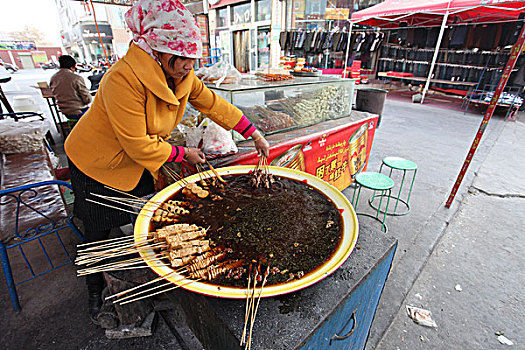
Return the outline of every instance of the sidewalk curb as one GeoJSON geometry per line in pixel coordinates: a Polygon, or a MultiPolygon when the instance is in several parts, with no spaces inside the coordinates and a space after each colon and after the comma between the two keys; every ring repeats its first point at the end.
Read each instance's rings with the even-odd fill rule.
{"type": "Polygon", "coordinates": [[[480,168],[501,135],[508,122],[503,122],[484,138],[484,142],[479,146],[477,157],[475,156],[452,205],[449,209],[444,207],[446,197],[441,205],[428,219],[414,237],[410,246],[398,262],[393,265],[389,276],[395,276],[394,278],[388,277],[376,314],[381,317],[375,317],[372,326],[366,346],[367,350],[374,349],[379,345],[390,328],[395,317],[399,312],[403,312],[403,308],[408,295],[427,263],[431,255],[443,237],[450,223],[459,211],[464,200],[468,194],[468,190],[472,185],[480,168]]]}

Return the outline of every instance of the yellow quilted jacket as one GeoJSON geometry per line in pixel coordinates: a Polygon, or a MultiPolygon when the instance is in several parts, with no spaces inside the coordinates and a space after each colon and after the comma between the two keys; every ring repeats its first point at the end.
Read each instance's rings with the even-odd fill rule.
{"type": "Polygon", "coordinates": [[[180,81],[175,83],[175,93],[170,89],[161,68],[146,52],[132,44],[127,54],[113,66],[104,76],[91,107],[72,130],[65,143],[65,150],[71,161],[83,172],[90,177],[108,186],[127,191],[133,189],[138,183],[144,169],[148,169],[156,179],[159,169],[171,155],[171,147],[166,141],[172,131],[181,120],[188,102],[227,130],[232,129],[239,121],[242,116],[242,112],[207,88],[195,75],[193,70],[180,81]]]}

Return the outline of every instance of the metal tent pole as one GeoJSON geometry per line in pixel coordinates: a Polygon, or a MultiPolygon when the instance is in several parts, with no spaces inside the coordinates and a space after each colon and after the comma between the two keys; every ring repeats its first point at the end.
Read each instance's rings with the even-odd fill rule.
{"type": "Polygon", "coordinates": [[[352,32],[353,22],[350,21],[348,37],[346,50],[345,59],[344,69],[343,73],[343,77],[347,77],[348,79],[348,76],[346,76],[347,72],[347,66],[349,53],[350,47],[351,36],[352,32]]]}
{"type": "Polygon", "coordinates": [[[439,54],[439,50],[441,45],[442,39],[448,18],[449,14],[450,1],[449,1],[446,13],[444,15],[437,42],[432,61],[428,76],[422,93],[421,104],[423,103],[427,92],[429,88],[430,82],[437,59],[439,54]]]}

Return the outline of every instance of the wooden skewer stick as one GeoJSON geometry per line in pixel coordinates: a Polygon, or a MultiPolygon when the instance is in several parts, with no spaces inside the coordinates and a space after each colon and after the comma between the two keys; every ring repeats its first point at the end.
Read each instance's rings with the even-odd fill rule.
{"type": "MultiPolygon", "coordinates": [[[[255,267],[255,271],[252,289],[250,290],[250,294],[249,298],[250,300],[249,304],[248,319],[252,319],[250,318],[253,317],[253,308],[255,295],[255,291],[257,283],[258,273],[258,269],[259,268],[255,267]]],[[[248,337],[248,340],[245,340],[244,343],[245,345],[249,339],[248,337]]]]}
{"type": "MultiPolygon", "coordinates": [[[[255,292],[257,283],[258,273],[259,268],[256,268],[255,271],[254,279],[254,283],[253,287],[251,291],[250,303],[249,310],[250,308],[249,314],[250,322],[252,318],[253,320],[254,314],[255,292]]],[[[247,339],[244,344],[245,344],[245,349],[247,349],[248,345],[251,341],[251,334],[250,332],[247,339]]]]}
{"type": "Polygon", "coordinates": [[[249,309],[250,291],[251,279],[252,265],[250,264],[248,275],[248,285],[246,291],[246,296],[245,317],[245,321],[241,340],[240,345],[242,346],[245,342],[246,335],[247,325],[249,318],[249,309]]]}
{"type": "Polygon", "coordinates": [[[138,247],[142,249],[134,248],[128,248],[121,251],[117,251],[109,254],[105,253],[98,254],[92,257],[90,257],[75,263],[78,265],[82,264],[91,265],[103,260],[110,258],[138,253],[142,251],[147,251],[153,248],[167,247],[168,246],[162,243],[157,244],[159,245],[151,245],[138,247]]]}
{"type": "MultiPolygon", "coordinates": [[[[128,239],[119,241],[117,242],[111,242],[88,248],[77,251],[77,255],[82,255],[91,254],[97,251],[101,251],[132,244],[133,240],[134,242],[135,237],[129,237],[128,239]]],[[[155,239],[156,238],[152,238],[136,243],[139,244],[154,241],[155,239]]]]}
{"type": "Polygon", "coordinates": [[[144,299],[150,297],[176,289],[187,285],[198,281],[202,280],[202,278],[198,278],[200,279],[193,280],[185,284],[181,285],[177,285],[173,287],[163,290],[157,292],[149,295],[143,296],[135,299],[124,301],[126,302],[118,303],[121,305],[127,304],[132,302],[144,299]]]}
{"type": "Polygon", "coordinates": [[[79,244],[78,243],[77,247],[86,246],[90,246],[96,244],[98,244],[102,242],[107,242],[120,240],[124,240],[129,239],[134,237],[130,237],[124,236],[125,237],[120,237],[104,240],[79,244]]]}
{"type": "Polygon", "coordinates": [[[128,203],[119,199],[115,199],[114,197],[110,197],[96,194],[92,194],[90,195],[95,196],[106,200],[112,202],[129,207],[140,210],[143,210],[147,212],[154,213],[155,209],[148,208],[144,208],[144,205],[137,204],[133,203],[128,203]]]}
{"type": "Polygon", "coordinates": [[[176,171],[165,165],[162,166],[165,171],[172,179],[176,181],[180,181],[184,184],[188,184],[187,180],[183,179],[185,178],[176,172],[176,171]]]}
{"type": "Polygon", "coordinates": [[[176,273],[176,271],[173,271],[169,273],[162,276],[160,276],[150,281],[145,283],[138,286],[136,286],[126,290],[107,297],[104,299],[107,300],[112,299],[128,293],[132,291],[140,288],[145,286],[156,282],[160,280],[165,278],[174,273],[176,273]]]}
{"type": "Polygon", "coordinates": [[[126,242],[119,245],[115,245],[101,250],[96,250],[82,253],[77,257],[76,262],[81,261],[95,257],[103,255],[108,255],[116,252],[120,252],[146,247],[156,247],[160,244],[161,245],[165,245],[165,243],[160,242],[156,244],[147,244],[150,242],[146,241],[137,243],[132,241],[133,242],[126,242]]]}
{"type": "Polygon", "coordinates": [[[121,304],[122,302],[146,293],[165,287],[172,284],[171,282],[166,282],[163,284],[161,284],[157,286],[146,289],[130,295],[126,296],[123,297],[113,301],[114,305],[116,303],[121,304]]]}
{"type": "Polygon", "coordinates": [[[227,184],[227,183],[215,169],[207,159],[205,160],[208,165],[212,171],[219,180],[225,184],[227,184]]]}
{"type": "Polygon", "coordinates": [[[268,264],[264,277],[258,296],[257,303],[254,311],[251,318],[250,330],[248,338],[248,350],[251,350],[252,333],[256,315],[257,313],[260,301],[264,286],[267,280],[267,278],[269,274],[269,266],[268,264]]]}
{"type": "Polygon", "coordinates": [[[88,198],[86,198],[86,201],[94,203],[100,205],[125,212],[127,212],[136,215],[141,215],[141,214],[134,211],[129,210],[114,206],[100,202],[95,201],[88,198]]]}
{"type": "Polygon", "coordinates": [[[129,259],[117,262],[114,262],[105,264],[92,268],[87,268],[81,269],[77,271],[77,275],[83,274],[88,271],[101,269],[102,270],[106,268],[111,268],[115,266],[123,265],[132,263],[138,261],[142,261],[142,258],[138,257],[138,258],[129,259]]]}
{"type": "MultiPolygon", "coordinates": [[[[162,262],[162,258],[152,259],[145,259],[137,258],[137,261],[133,261],[117,264],[117,263],[102,267],[87,268],[77,271],[77,276],[81,276],[85,275],[99,272],[119,270],[123,269],[142,268],[140,265],[149,262],[156,262],[155,266],[172,266],[162,262]]],[[[144,268],[149,267],[147,264],[144,268]]]]}

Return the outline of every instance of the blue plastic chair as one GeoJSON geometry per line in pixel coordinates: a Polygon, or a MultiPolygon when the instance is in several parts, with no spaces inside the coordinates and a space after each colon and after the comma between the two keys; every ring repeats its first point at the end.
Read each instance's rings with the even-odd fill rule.
{"type": "Polygon", "coordinates": [[[20,311],[21,309],[16,288],[19,285],[72,262],[73,260],[60,238],[59,231],[69,228],[82,240],[83,236],[73,222],[71,216],[56,221],[45,215],[31,204],[26,202],[32,199],[39,199],[38,188],[53,185],[62,186],[71,189],[71,185],[67,182],[55,180],[51,180],[12,188],[0,191],[0,206],[16,203],[16,211],[12,214],[16,217],[14,231],[12,237],[16,238],[17,243],[7,244],[0,241],[0,257],[3,270],[12,304],[15,311],[20,311]],[[35,273],[33,268],[24,251],[23,245],[36,240],[49,264],[49,268],[43,272],[35,273]],[[9,259],[8,249],[18,249],[30,273],[30,277],[20,282],[15,282],[9,259]],[[43,237],[54,234],[67,259],[67,261],[58,265],[53,263],[53,259],[46,249],[42,241],[43,237]],[[20,216],[21,208],[25,208],[42,217],[42,223],[20,232],[20,216]]]}

